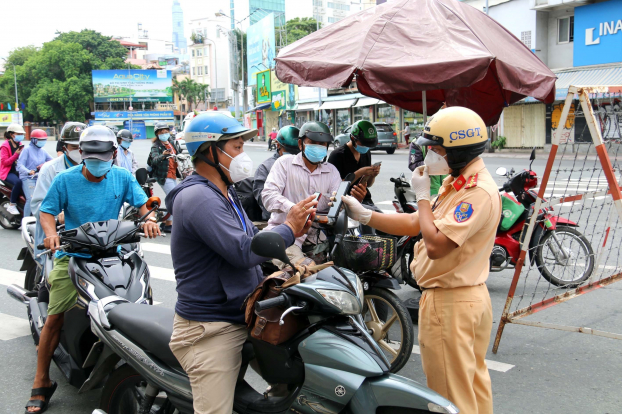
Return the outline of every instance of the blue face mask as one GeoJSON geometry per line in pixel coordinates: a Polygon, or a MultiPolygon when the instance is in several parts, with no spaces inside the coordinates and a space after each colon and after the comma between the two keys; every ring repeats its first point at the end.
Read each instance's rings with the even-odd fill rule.
{"type": "Polygon", "coordinates": [[[37,141],[33,143],[39,148],[43,148],[45,146],[46,142],[45,140],[35,140],[37,141]]]}
{"type": "Polygon", "coordinates": [[[168,141],[170,137],[170,133],[163,133],[165,134],[161,134],[157,137],[162,141],[168,141]]]}
{"type": "Polygon", "coordinates": [[[121,141],[121,147],[123,147],[125,149],[129,149],[130,145],[131,147],[131,142],[127,141],[121,141]]]}
{"type": "Polygon", "coordinates": [[[369,147],[358,145],[356,145],[355,148],[356,151],[362,154],[363,154],[367,153],[370,149],[369,147]]]}
{"type": "Polygon", "coordinates": [[[23,135],[16,135],[15,134],[14,139],[17,142],[19,142],[23,141],[25,136],[23,135]]]}
{"type": "Polygon", "coordinates": [[[84,162],[88,171],[94,176],[99,178],[103,176],[111,170],[112,164],[112,160],[108,161],[103,161],[95,159],[85,159],[84,162]]]}
{"type": "Polygon", "coordinates": [[[305,145],[304,153],[307,159],[312,163],[318,163],[322,161],[326,157],[327,153],[327,147],[321,145],[309,144],[305,145]]]}

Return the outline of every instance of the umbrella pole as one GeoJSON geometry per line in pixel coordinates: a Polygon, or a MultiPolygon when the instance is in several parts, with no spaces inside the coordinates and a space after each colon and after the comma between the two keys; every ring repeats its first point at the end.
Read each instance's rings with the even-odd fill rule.
{"type": "Polygon", "coordinates": [[[422,91],[422,100],[423,114],[423,118],[424,126],[427,122],[427,108],[426,91],[422,91]]]}

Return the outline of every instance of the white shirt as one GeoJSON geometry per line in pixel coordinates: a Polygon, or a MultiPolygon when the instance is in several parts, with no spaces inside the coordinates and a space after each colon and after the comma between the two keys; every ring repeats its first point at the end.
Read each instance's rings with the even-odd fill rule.
{"type": "MultiPolygon", "coordinates": [[[[329,163],[320,164],[312,173],[306,166],[301,153],[294,155],[284,155],[277,159],[268,176],[263,190],[261,194],[264,207],[272,213],[266,229],[270,229],[284,223],[288,213],[292,206],[317,192],[322,194],[318,206],[318,211],[323,212],[328,211],[328,202],[333,192],[337,190],[342,180],[338,171],[335,166],[329,163]]],[[[300,248],[308,235],[304,235],[296,239],[296,245],[300,248]]]]}
{"type": "Polygon", "coordinates": [[[34,192],[31,201],[31,210],[34,216],[38,218],[39,208],[51,185],[53,180],[58,173],[67,169],[66,155],[62,155],[52,160],[47,162],[41,167],[34,192]]]}

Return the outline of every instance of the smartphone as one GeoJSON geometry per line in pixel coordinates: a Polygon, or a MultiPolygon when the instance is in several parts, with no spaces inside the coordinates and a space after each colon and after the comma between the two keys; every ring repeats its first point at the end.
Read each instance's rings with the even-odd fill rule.
{"type": "Polygon", "coordinates": [[[382,162],[383,161],[379,161],[379,162],[373,164],[372,167],[377,167],[381,166],[382,162]]]}
{"type": "Polygon", "coordinates": [[[335,195],[335,199],[329,211],[327,216],[332,219],[336,219],[341,207],[343,202],[342,200],[342,196],[347,195],[348,191],[349,191],[351,182],[349,181],[342,181],[335,195]]]}
{"type": "MultiPolygon", "coordinates": [[[[315,192],[313,196],[314,196],[314,200],[312,201],[319,201],[321,197],[321,193],[319,192],[315,192]]],[[[306,217],[305,223],[309,220],[310,216],[310,214],[306,217]]]]}
{"type": "Polygon", "coordinates": [[[360,179],[360,180],[358,184],[363,185],[367,185],[368,181],[370,178],[370,176],[366,175],[360,179]]]}

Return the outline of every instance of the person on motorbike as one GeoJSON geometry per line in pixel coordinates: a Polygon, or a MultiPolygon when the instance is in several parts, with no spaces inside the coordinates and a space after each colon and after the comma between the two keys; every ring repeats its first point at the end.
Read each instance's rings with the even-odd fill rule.
{"type": "MultiPolygon", "coordinates": [[[[86,129],[86,125],[78,122],[68,122],[64,126],[61,132],[59,140],[63,155],[56,158],[51,161],[44,164],[40,171],[32,198],[31,203],[31,210],[33,214],[37,219],[37,224],[35,228],[35,255],[42,252],[36,247],[43,243],[45,235],[41,226],[39,212],[41,204],[49,190],[54,179],[58,173],[82,163],[82,157],[80,153],[79,141],[81,133],[86,129]]],[[[62,213],[59,216],[59,223],[64,223],[64,217],[62,213]]],[[[45,261],[43,257],[37,259],[42,265],[45,261]]]]}
{"type": "Polygon", "coordinates": [[[354,123],[350,131],[350,141],[331,152],[328,162],[334,165],[339,172],[342,179],[352,172],[355,175],[354,184],[360,184],[359,188],[364,193],[363,204],[376,211],[381,211],[375,207],[371,198],[371,193],[366,189],[373,185],[377,176],[380,172],[380,166],[372,166],[370,148],[374,148],[378,142],[378,134],[376,128],[370,121],[365,120],[361,120],[354,123]],[[367,183],[360,183],[364,179],[367,183]]]}
{"type": "MultiPolygon", "coordinates": [[[[244,142],[256,135],[256,130],[250,130],[231,117],[218,112],[206,112],[195,117],[185,131],[186,146],[193,160],[196,172],[184,180],[169,193],[165,200],[168,211],[175,215],[171,244],[171,252],[177,285],[178,298],[175,307],[174,329],[170,343],[170,348],[188,375],[191,383],[195,413],[231,413],[236,380],[241,363],[241,351],[248,334],[244,321],[244,311],[241,307],[245,299],[264,278],[259,264],[267,260],[252,253],[250,246],[253,238],[258,232],[240,205],[233,184],[250,176],[253,162],[243,149],[244,142]]],[[[316,204],[310,196],[292,207],[283,223],[271,229],[282,236],[286,245],[290,245],[309,228],[316,204]]]]}
{"type": "Polygon", "coordinates": [[[115,165],[127,169],[130,173],[134,174],[138,168],[138,164],[136,160],[133,152],[129,149],[134,139],[131,132],[126,129],[121,129],[117,134],[117,143],[121,147],[117,152],[117,156],[115,160],[115,165]]]}
{"type": "MultiPolygon", "coordinates": [[[[158,183],[164,191],[166,195],[177,185],[177,178],[182,178],[179,174],[177,167],[177,162],[175,156],[181,151],[174,145],[174,140],[171,136],[169,126],[166,122],[157,122],[154,127],[155,135],[147,163],[152,169],[152,173],[158,183]]],[[[167,221],[163,224],[162,230],[166,233],[171,233],[172,218],[172,214],[167,221]]]]}
{"type": "Polygon", "coordinates": [[[411,269],[423,291],[419,312],[419,339],[423,369],[426,375],[428,387],[455,403],[462,413],[493,413],[491,382],[485,360],[492,326],[492,308],[489,294],[485,284],[489,273],[489,260],[501,214],[501,202],[498,188],[479,155],[483,153],[487,139],[486,124],[474,111],[461,107],[450,107],[440,111],[429,120],[416,144],[430,147],[424,164],[413,171],[411,185],[417,196],[419,211],[413,214],[379,214],[366,209],[352,197],[343,197],[349,217],[387,233],[397,235],[416,235],[421,232],[423,239],[416,244],[411,269]],[[438,197],[431,203],[429,175],[452,174],[444,180],[438,197]]]}
{"type": "Polygon", "coordinates": [[[19,174],[16,168],[17,161],[24,148],[22,141],[24,140],[25,134],[23,127],[18,124],[10,124],[4,134],[6,140],[0,147],[0,179],[12,187],[10,202],[6,212],[15,216],[20,214],[17,208],[17,203],[22,193],[22,182],[19,177],[19,174]]]}
{"type": "Polygon", "coordinates": [[[268,147],[267,151],[271,151],[273,146],[275,145],[275,141],[277,137],[277,129],[273,127],[271,132],[268,136],[268,147]]]}
{"type": "MultiPolygon", "coordinates": [[[[301,152],[296,155],[281,156],[274,164],[266,180],[264,189],[261,194],[265,208],[272,213],[266,229],[271,229],[285,222],[289,211],[296,204],[317,192],[323,195],[319,201],[318,210],[323,211],[328,210],[328,204],[331,194],[338,189],[341,179],[339,172],[334,165],[326,162],[328,146],[333,142],[333,138],[327,125],[321,122],[313,121],[304,124],[299,132],[298,146],[301,152]]],[[[302,250],[304,242],[308,245],[316,244],[307,239],[307,233],[297,238],[296,243],[287,249],[288,258],[294,263],[305,257],[302,250]]],[[[275,259],[273,263],[282,268],[284,263],[275,259]]],[[[355,193],[360,202],[363,198],[364,193],[355,193]]]]}
{"type": "MultiPolygon", "coordinates": [[[[57,232],[55,217],[64,212],[66,230],[74,229],[86,223],[117,219],[121,205],[125,202],[140,208],[140,215],[149,213],[146,205],[147,197],[132,175],[127,170],[111,165],[117,150],[116,135],[106,127],[97,125],[87,128],[81,135],[79,145],[84,164],[70,168],[57,174],[39,209],[40,221],[46,236],[44,240],[45,248],[57,253],[54,262],[54,267],[47,278],[50,286],[48,313],[40,338],[37,361],[37,370],[30,399],[25,407],[27,412],[41,413],[46,411],[51,397],[58,384],[50,380],[49,373],[50,362],[60,339],[60,335],[64,320],[64,313],[76,304],[77,292],[70,279],[68,271],[69,254],[58,252],[60,245],[60,238],[57,232]]],[[[154,217],[150,217],[143,226],[143,232],[149,237],[156,237],[160,232],[154,217]]]]}
{"type": "Polygon", "coordinates": [[[31,216],[31,201],[36,185],[39,170],[44,164],[53,159],[43,148],[47,141],[48,135],[44,130],[36,129],[30,133],[30,144],[20,155],[17,164],[17,169],[19,173],[26,202],[24,208],[24,217],[31,216]]]}
{"type": "Polygon", "coordinates": [[[257,169],[254,176],[253,187],[253,195],[262,211],[262,219],[267,222],[270,217],[270,213],[263,204],[261,194],[264,188],[266,180],[274,164],[279,157],[288,154],[295,155],[300,152],[298,145],[299,129],[294,126],[289,125],[280,129],[276,138],[276,151],[274,155],[263,162],[257,169]]]}

